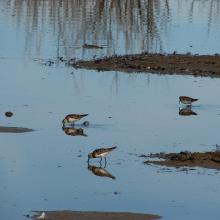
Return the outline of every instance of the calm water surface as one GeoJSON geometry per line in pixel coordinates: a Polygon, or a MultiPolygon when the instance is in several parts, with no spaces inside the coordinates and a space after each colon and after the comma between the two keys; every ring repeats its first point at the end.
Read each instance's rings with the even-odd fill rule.
{"type": "MultiPolygon", "coordinates": [[[[220,173],[215,170],[201,169],[186,171],[143,165],[139,154],[154,152],[178,152],[183,150],[198,151],[215,150],[215,144],[219,144],[220,105],[219,96],[220,80],[216,79],[184,76],[164,76],[148,74],[130,74],[115,72],[100,72],[84,70],[76,70],[59,61],[58,57],[90,59],[95,56],[132,53],[145,51],[156,52],[171,52],[175,49],[179,52],[190,52],[204,54],[220,53],[220,14],[219,1],[131,1],[43,1],[1,0],[0,5],[0,104],[1,126],[27,127],[36,130],[32,132],[19,134],[7,133],[0,133],[0,207],[1,219],[8,220],[14,219],[23,220],[24,216],[34,210],[75,210],[108,211],[126,211],[159,214],[166,220],[175,219],[183,220],[187,219],[194,220],[218,219],[220,191],[219,187],[220,173]],[[106,170],[114,176],[115,180],[94,175],[87,167],[87,153],[98,147],[117,145],[118,149],[108,156],[106,170]],[[77,127],[82,127],[87,136],[72,136],[65,133],[62,128],[62,119],[67,113],[90,113],[86,120],[90,121],[90,126],[85,128],[79,123],[77,127]],[[193,109],[198,115],[185,117],[179,115],[178,96],[184,94],[199,98],[193,109]],[[88,50],[81,48],[84,43],[103,45],[104,50],[88,50]],[[10,119],[4,116],[5,111],[11,111],[15,114],[10,119]],[[55,62],[49,65],[48,60],[55,62]]],[[[99,161],[94,160],[90,164],[99,167],[99,161]]]]}

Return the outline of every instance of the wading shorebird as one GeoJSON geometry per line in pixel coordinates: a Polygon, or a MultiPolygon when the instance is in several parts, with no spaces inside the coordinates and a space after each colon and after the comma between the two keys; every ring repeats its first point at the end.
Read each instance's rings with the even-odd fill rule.
{"type": "Polygon", "coordinates": [[[199,99],[195,99],[187,96],[180,96],[179,99],[179,104],[180,102],[187,105],[190,105],[194,102],[198,100],[199,99]]]}
{"type": "Polygon", "coordinates": [[[62,122],[64,123],[62,124],[66,124],[69,123],[73,124],[77,121],[84,117],[88,116],[88,114],[68,114],[70,115],[66,115],[62,122]]]}
{"type": "Polygon", "coordinates": [[[89,165],[89,160],[92,158],[101,158],[100,163],[100,165],[103,157],[105,158],[105,166],[106,164],[106,155],[118,147],[116,146],[109,148],[101,148],[97,149],[92,152],[88,154],[88,163],[89,165]]]}
{"type": "Polygon", "coordinates": [[[92,165],[88,165],[88,170],[91,171],[94,175],[102,177],[107,177],[112,179],[116,179],[116,177],[111,174],[105,169],[101,167],[97,167],[92,165]]]}

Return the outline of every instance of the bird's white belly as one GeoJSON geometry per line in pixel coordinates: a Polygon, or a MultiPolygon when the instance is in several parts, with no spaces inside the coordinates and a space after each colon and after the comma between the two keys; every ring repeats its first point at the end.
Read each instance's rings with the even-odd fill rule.
{"type": "Polygon", "coordinates": [[[101,153],[103,154],[98,155],[98,157],[104,157],[109,153],[107,152],[105,153],[101,153]]]}
{"type": "Polygon", "coordinates": [[[74,122],[79,120],[80,119],[71,118],[70,117],[69,122],[74,122]]]}

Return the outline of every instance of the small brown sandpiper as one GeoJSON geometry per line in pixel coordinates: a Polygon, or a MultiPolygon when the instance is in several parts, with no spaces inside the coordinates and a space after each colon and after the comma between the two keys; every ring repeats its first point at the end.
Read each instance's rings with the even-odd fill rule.
{"type": "Polygon", "coordinates": [[[97,149],[92,152],[88,154],[88,164],[91,157],[92,158],[101,158],[100,163],[100,165],[103,157],[105,158],[105,166],[106,164],[106,155],[110,153],[112,151],[118,147],[116,146],[108,148],[101,148],[97,149]]]}
{"type": "Polygon", "coordinates": [[[74,122],[75,122],[88,115],[89,114],[68,114],[70,115],[66,115],[62,122],[64,123],[62,124],[70,123],[74,124],[74,122]]]}
{"type": "Polygon", "coordinates": [[[179,99],[179,104],[180,102],[187,105],[190,105],[194,102],[198,100],[199,99],[195,99],[187,96],[180,96],[179,99]]]}

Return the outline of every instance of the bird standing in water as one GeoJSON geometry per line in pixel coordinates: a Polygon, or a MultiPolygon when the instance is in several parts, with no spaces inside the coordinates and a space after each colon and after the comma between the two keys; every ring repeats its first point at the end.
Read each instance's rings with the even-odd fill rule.
{"type": "Polygon", "coordinates": [[[112,151],[118,147],[116,146],[113,147],[109,148],[101,148],[97,149],[92,152],[88,154],[88,162],[89,164],[89,160],[92,158],[101,158],[100,163],[100,165],[103,157],[105,158],[105,166],[106,164],[106,155],[110,153],[112,151]]]}
{"type": "Polygon", "coordinates": [[[62,122],[64,123],[62,124],[66,124],[69,123],[73,124],[77,121],[84,117],[88,116],[88,114],[68,114],[70,115],[66,115],[62,122]]]}
{"type": "Polygon", "coordinates": [[[179,99],[179,104],[180,102],[187,105],[190,105],[194,102],[198,100],[199,99],[195,99],[187,96],[180,96],[179,99]]]}

